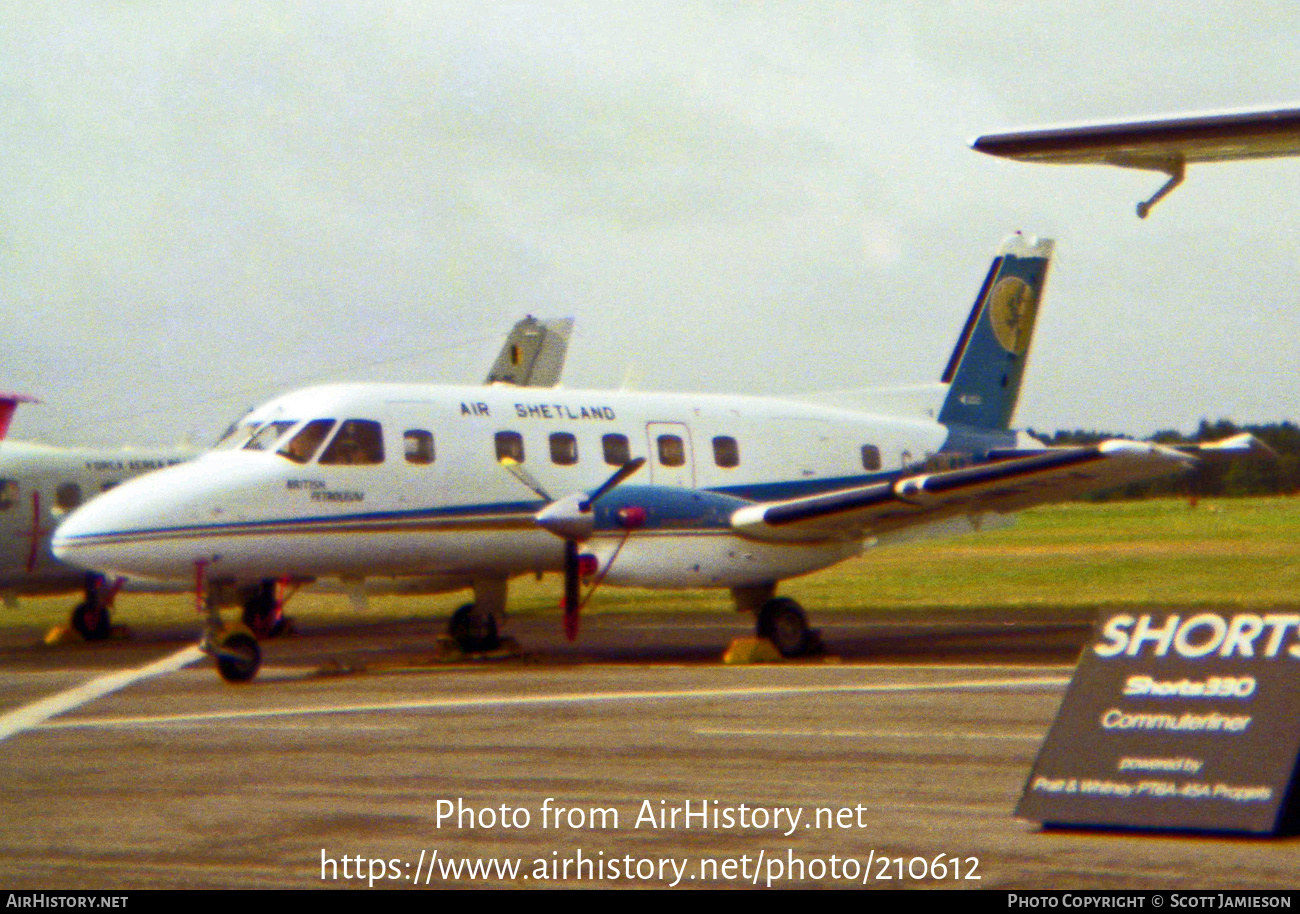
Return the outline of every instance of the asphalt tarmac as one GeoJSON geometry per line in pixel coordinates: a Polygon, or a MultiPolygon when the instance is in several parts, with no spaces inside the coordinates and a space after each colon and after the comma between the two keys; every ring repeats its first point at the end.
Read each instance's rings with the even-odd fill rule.
{"type": "Polygon", "coordinates": [[[718,660],[731,638],[750,633],[744,619],[723,614],[609,615],[590,618],[576,646],[563,641],[556,618],[519,618],[511,630],[523,648],[515,657],[459,663],[439,660],[431,621],[309,627],[265,646],[263,671],[252,685],[221,683],[207,659],[142,678],[128,672],[170,658],[179,667],[190,643],[186,627],[137,632],[131,640],[46,647],[28,633],[0,633],[0,713],[11,725],[0,741],[0,875],[9,888],[634,886],[1246,889],[1297,887],[1300,840],[1044,830],[1012,815],[1027,774],[1060,702],[1089,621],[1046,612],[933,615],[819,615],[827,656],[797,663],[725,667],[718,660]]]}

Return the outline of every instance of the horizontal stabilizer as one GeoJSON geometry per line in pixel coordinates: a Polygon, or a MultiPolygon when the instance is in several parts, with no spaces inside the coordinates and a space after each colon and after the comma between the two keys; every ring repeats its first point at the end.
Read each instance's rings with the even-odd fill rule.
{"type": "Polygon", "coordinates": [[[1206,459],[1252,458],[1266,460],[1275,460],[1279,458],[1278,453],[1266,443],[1250,433],[1245,432],[1217,441],[1191,445],[1178,445],[1174,447],[1181,452],[1206,459]]]}
{"type": "Polygon", "coordinates": [[[1189,469],[1195,464],[1195,459],[1165,446],[1116,439],[1085,447],[1049,448],[961,469],[906,477],[889,482],[785,501],[756,504],[739,509],[731,516],[731,524],[740,534],[757,540],[807,542],[854,539],[876,536],[960,515],[976,518],[987,513],[1002,514],[1189,469]]]}

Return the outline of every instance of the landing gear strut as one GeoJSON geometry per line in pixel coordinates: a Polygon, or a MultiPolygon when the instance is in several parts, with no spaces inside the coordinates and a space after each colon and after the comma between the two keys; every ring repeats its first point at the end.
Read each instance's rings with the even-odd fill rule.
{"type": "Polygon", "coordinates": [[[497,619],[504,614],[507,586],[507,579],[478,579],[473,582],[474,602],[462,605],[453,614],[448,625],[448,635],[464,653],[481,653],[494,650],[500,646],[497,619]]]}
{"type": "Polygon", "coordinates": [[[208,581],[207,562],[198,560],[195,564],[195,590],[196,606],[206,617],[206,628],[199,647],[213,657],[219,674],[228,683],[244,683],[252,680],[260,669],[261,651],[254,631],[242,624],[226,626],[221,619],[219,609],[222,604],[243,603],[245,620],[253,616],[254,621],[278,620],[283,625],[275,595],[274,581],[264,581],[252,591],[237,592],[230,581],[208,581]]]}
{"type": "Polygon", "coordinates": [[[277,598],[275,580],[266,580],[244,594],[242,620],[252,634],[263,639],[283,634],[286,628],[286,620],[283,614],[281,602],[277,598]]]}

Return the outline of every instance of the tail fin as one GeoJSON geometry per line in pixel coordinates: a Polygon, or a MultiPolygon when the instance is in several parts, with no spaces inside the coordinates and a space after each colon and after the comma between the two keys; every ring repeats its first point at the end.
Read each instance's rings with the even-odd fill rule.
{"type": "Polygon", "coordinates": [[[17,405],[21,403],[34,403],[40,401],[33,397],[21,394],[0,392],[0,439],[4,438],[17,405]]]}
{"type": "Polygon", "coordinates": [[[528,315],[513,327],[485,382],[489,384],[501,382],[522,386],[547,387],[554,386],[559,382],[567,352],[568,340],[575,321],[571,318],[538,320],[528,315]]]}
{"type": "Polygon", "coordinates": [[[1004,242],[993,262],[941,380],[950,386],[938,418],[940,423],[992,430],[1008,430],[1017,401],[1039,304],[1053,248],[1053,240],[1015,234],[1004,242]]]}

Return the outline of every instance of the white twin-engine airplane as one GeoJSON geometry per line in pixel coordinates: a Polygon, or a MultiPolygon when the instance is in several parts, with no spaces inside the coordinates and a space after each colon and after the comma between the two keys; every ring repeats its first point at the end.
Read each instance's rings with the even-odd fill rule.
{"type": "MultiPolygon", "coordinates": [[[[33,397],[0,391],[0,598],[6,606],[15,605],[19,596],[57,594],[81,590],[82,598],[71,611],[70,626],[88,641],[110,637],[115,600],[120,588],[177,590],[176,586],[145,585],[78,569],[57,560],[51,551],[51,537],[59,521],[84,500],[133,476],[193,459],[203,452],[199,447],[151,448],[64,447],[4,440],[16,406],[37,401],[33,397]]],[[[546,388],[557,383],[562,372],[573,323],[571,319],[538,320],[530,315],[514,325],[487,376],[487,382],[546,388]]],[[[244,616],[244,622],[265,637],[285,627],[276,607],[260,604],[244,616]]],[[[423,592],[423,581],[406,577],[397,592],[423,592]]],[[[347,586],[349,595],[359,602],[366,592],[360,587],[347,586]]]]}
{"type": "Polygon", "coordinates": [[[788,657],[805,653],[817,643],[797,602],[776,596],[778,581],[831,566],[877,544],[908,534],[977,529],[990,517],[1188,468],[1196,458],[1170,448],[1119,439],[1087,447],[1049,448],[1009,429],[1053,243],[1015,235],[999,249],[942,379],[950,385],[937,420],[891,416],[784,400],[741,396],[389,384],[343,384],[308,388],[279,397],[250,413],[218,448],[195,461],[126,482],[74,511],[55,532],[53,551],[65,561],[115,575],[193,581],[210,617],[205,643],[227,681],[248,681],[261,664],[258,644],[246,627],[223,627],[217,608],[234,602],[255,615],[265,609],[278,579],[438,576],[449,590],[471,587],[475,598],[452,616],[449,633],[467,651],[493,647],[511,576],[557,572],[565,577],[565,631],[576,636],[581,581],[658,588],[729,588],[739,609],[755,612],[758,632],[788,657]]]}

